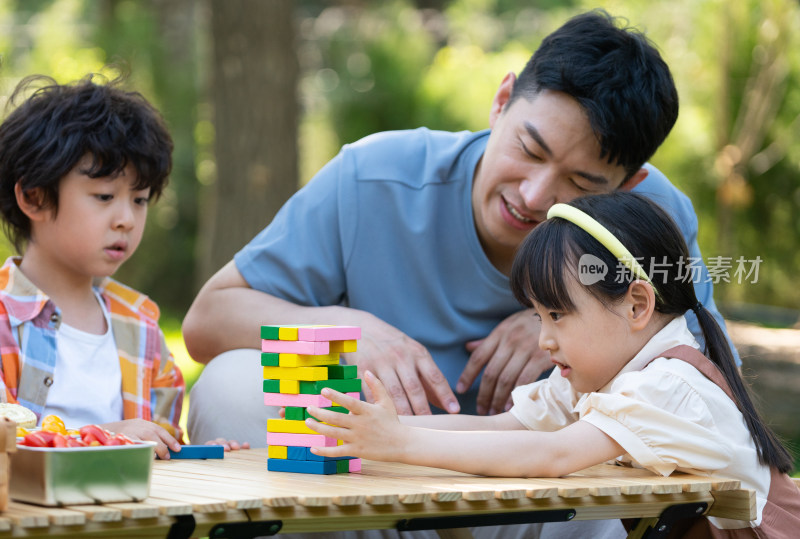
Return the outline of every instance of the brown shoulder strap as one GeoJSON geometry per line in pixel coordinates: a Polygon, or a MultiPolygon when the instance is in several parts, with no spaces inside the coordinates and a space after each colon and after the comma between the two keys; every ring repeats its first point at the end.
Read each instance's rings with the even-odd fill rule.
{"type": "MultiPolygon", "coordinates": [[[[694,538],[706,537],[731,539],[735,537],[794,537],[800,521],[800,493],[789,476],[771,466],[770,488],[767,497],[767,502],[762,511],[761,524],[756,528],[747,527],[738,529],[719,530],[705,517],[682,521],[688,528],[679,531],[677,526],[669,537],[694,538]]],[[[693,366],[709,379],[716,384],[735,402],[729,386],[722,373],[714,363],[698,350],[688,345],[679,345],[662,353],[659,357],[675,358],[685,361],[693,366]]]]}
{"type": "Polygon", "coordinates": [[[731,400],[736,401],[730,388],[722,373],[716,365],[702,353],[698,350],[688,345],[679,345],[663,352],[660,357],[681,359],[694,367],[723,390],[731,400]]]}

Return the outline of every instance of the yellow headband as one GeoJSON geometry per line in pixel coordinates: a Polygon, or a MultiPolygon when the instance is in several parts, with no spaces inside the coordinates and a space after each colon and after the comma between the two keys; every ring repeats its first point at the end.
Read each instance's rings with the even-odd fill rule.
{"type": "Polygon", "coordinates": [[[547,218],[559,217],[571,222],[587,232],[604,246],[638,278],[648,282],[653,288],[655,295],[659,296],[658,291],[647,274],[639,263],[630,252],[609,230],[596,220],[578,208],[562,203],[552,205],[548,212],[547,218]]]}

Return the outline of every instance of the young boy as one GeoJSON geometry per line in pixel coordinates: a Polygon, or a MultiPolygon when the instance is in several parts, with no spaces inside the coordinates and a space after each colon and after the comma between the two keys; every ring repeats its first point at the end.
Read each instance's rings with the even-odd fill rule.
{"type": "Polygon", "coordinates": [[[179,451],[181,434],[178,424],[186,385],[158,326],[159,309],[148,297],[109,278],[134,253],[142,238],[149,201],[161,195],[171,169],[172,140],[159,113],[139,93],[123,91],[116,81],[101,86],[88,77],[69,85],[60,85],[50,78],[34,76],[21,81],[10,102],[35,85],[40,87],[0,124],[0,205],[5,233],[22,257],[10,257],[0,269],[0,401],[23,404],[41,418],[51,413],[61,416],[69,429],[96,422],[111,431],[157,442],[156,455],[169,459],[168,448],[179,451]]]}

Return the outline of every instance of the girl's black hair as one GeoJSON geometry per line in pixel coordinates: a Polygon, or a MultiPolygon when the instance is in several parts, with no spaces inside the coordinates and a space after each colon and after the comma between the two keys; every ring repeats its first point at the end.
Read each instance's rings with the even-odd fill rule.
{"type": "MultiPolygon", "coordinates": [[[[606,306],[620,301],[636,278],[611,252],[584,230],[566,219],[554,218],[541,223],[528,236],[518,250],[511,272],[511,285],[514,295],[523,304],[531,308],[533,300],[548,309],[565,312],[573,311],[575,306],[567,291],[570,281],[580,282],[585,289],[606,306]],[[606,267],[608,272],[601,277],[597,270],[606,267]]],[[[640,263],[658,292],[655,310],[663,314],[681,316],[698,304],[688,264],[689,253],[679,228],[661,207],[641,195],[618,191],[610,194],[588,196],[573,200],[570,204],[594,218],[614,234],[640,263]]],[[[713,316],[702,306],[696,311],[706,344],[705,354],[720,370],[731,389],[736,404],[744,417],[762,464],[773,466],[785,474],[793,468],[792,456],[757,412],[747,387],[739,373],[725,335],[713,316]]]]}
{"type": "Polygon", "coordinates": [[[157,199],[166,185],[172,164],[173,142],[160,114],[140,93],[122,90],[124,76],[101,85],[94,81],[98,76],[90,75],[72,84],[59,84],[50,77],[35,75],[25,78],[18,84],[8,103],[13,105],[24,96],[29,95],[0,125],[0,209],[6,234],[19,252],[26,241],[30,239],[31,223],[17,204],[14,188],[19,182],[24,193],[36,188],[42,190],[42,204],[58,209],[58,188],[61,180],[87,155],[93,157],[87,175],[93,178],[113,176],[122,172],[128,165],[132,165],[137,175],[135,189],[150,189],[151,199],[157,199]]]}

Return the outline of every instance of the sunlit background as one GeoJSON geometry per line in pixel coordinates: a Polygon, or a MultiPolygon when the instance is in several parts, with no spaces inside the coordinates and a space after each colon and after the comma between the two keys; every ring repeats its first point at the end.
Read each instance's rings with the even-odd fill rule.
{"type": "MultiPolygon", "coordinates": [[[[577,12],[601,6],[646,32],[672,69],[682,102],[677,126],[651,161],[692,198],[699,217],[703,255],[761,260],[757,282],[719,281],[715,292],[724,314],[777,328],[798,324],[800,254],[800,4],[794,0],[611,0],[606,2],[485,0],[301,1],[288,2],[296,25],[292,53],[298,62],[298,178],[279,178],[295,187],[304,183],[344,144],[376,131],[427,126],[434,129],[477,130],[488,127],[489,102],[506,72],[518,72],[543,37],[577,12]]],[[[162,307],[165,333],[190,386],[202,368],[187,356],[180,334],[180,321],[206,274],[198,265],[198,253],[205,245],[203,231],[209,189],[217,182],[237,181],[218,169],[214,148],[216,133],[212,100],[212,4],[189,0],[0,0],[0,104],[5,115],[8,97],[21,77],[37,72],[66,83],[94,72],[113,78],[121,71],[128,72],[129,86],[141,92],[163,112],[176,141],[174,172],[164,196],[151,209],[146,237],[137,254],[116,277],[150,295],[162,307]]],[[[263,0],[240,0],[243,11],[263,0]]],[[[2,243],[0,254],[9,255],[12,249],[2,243]]]]}

